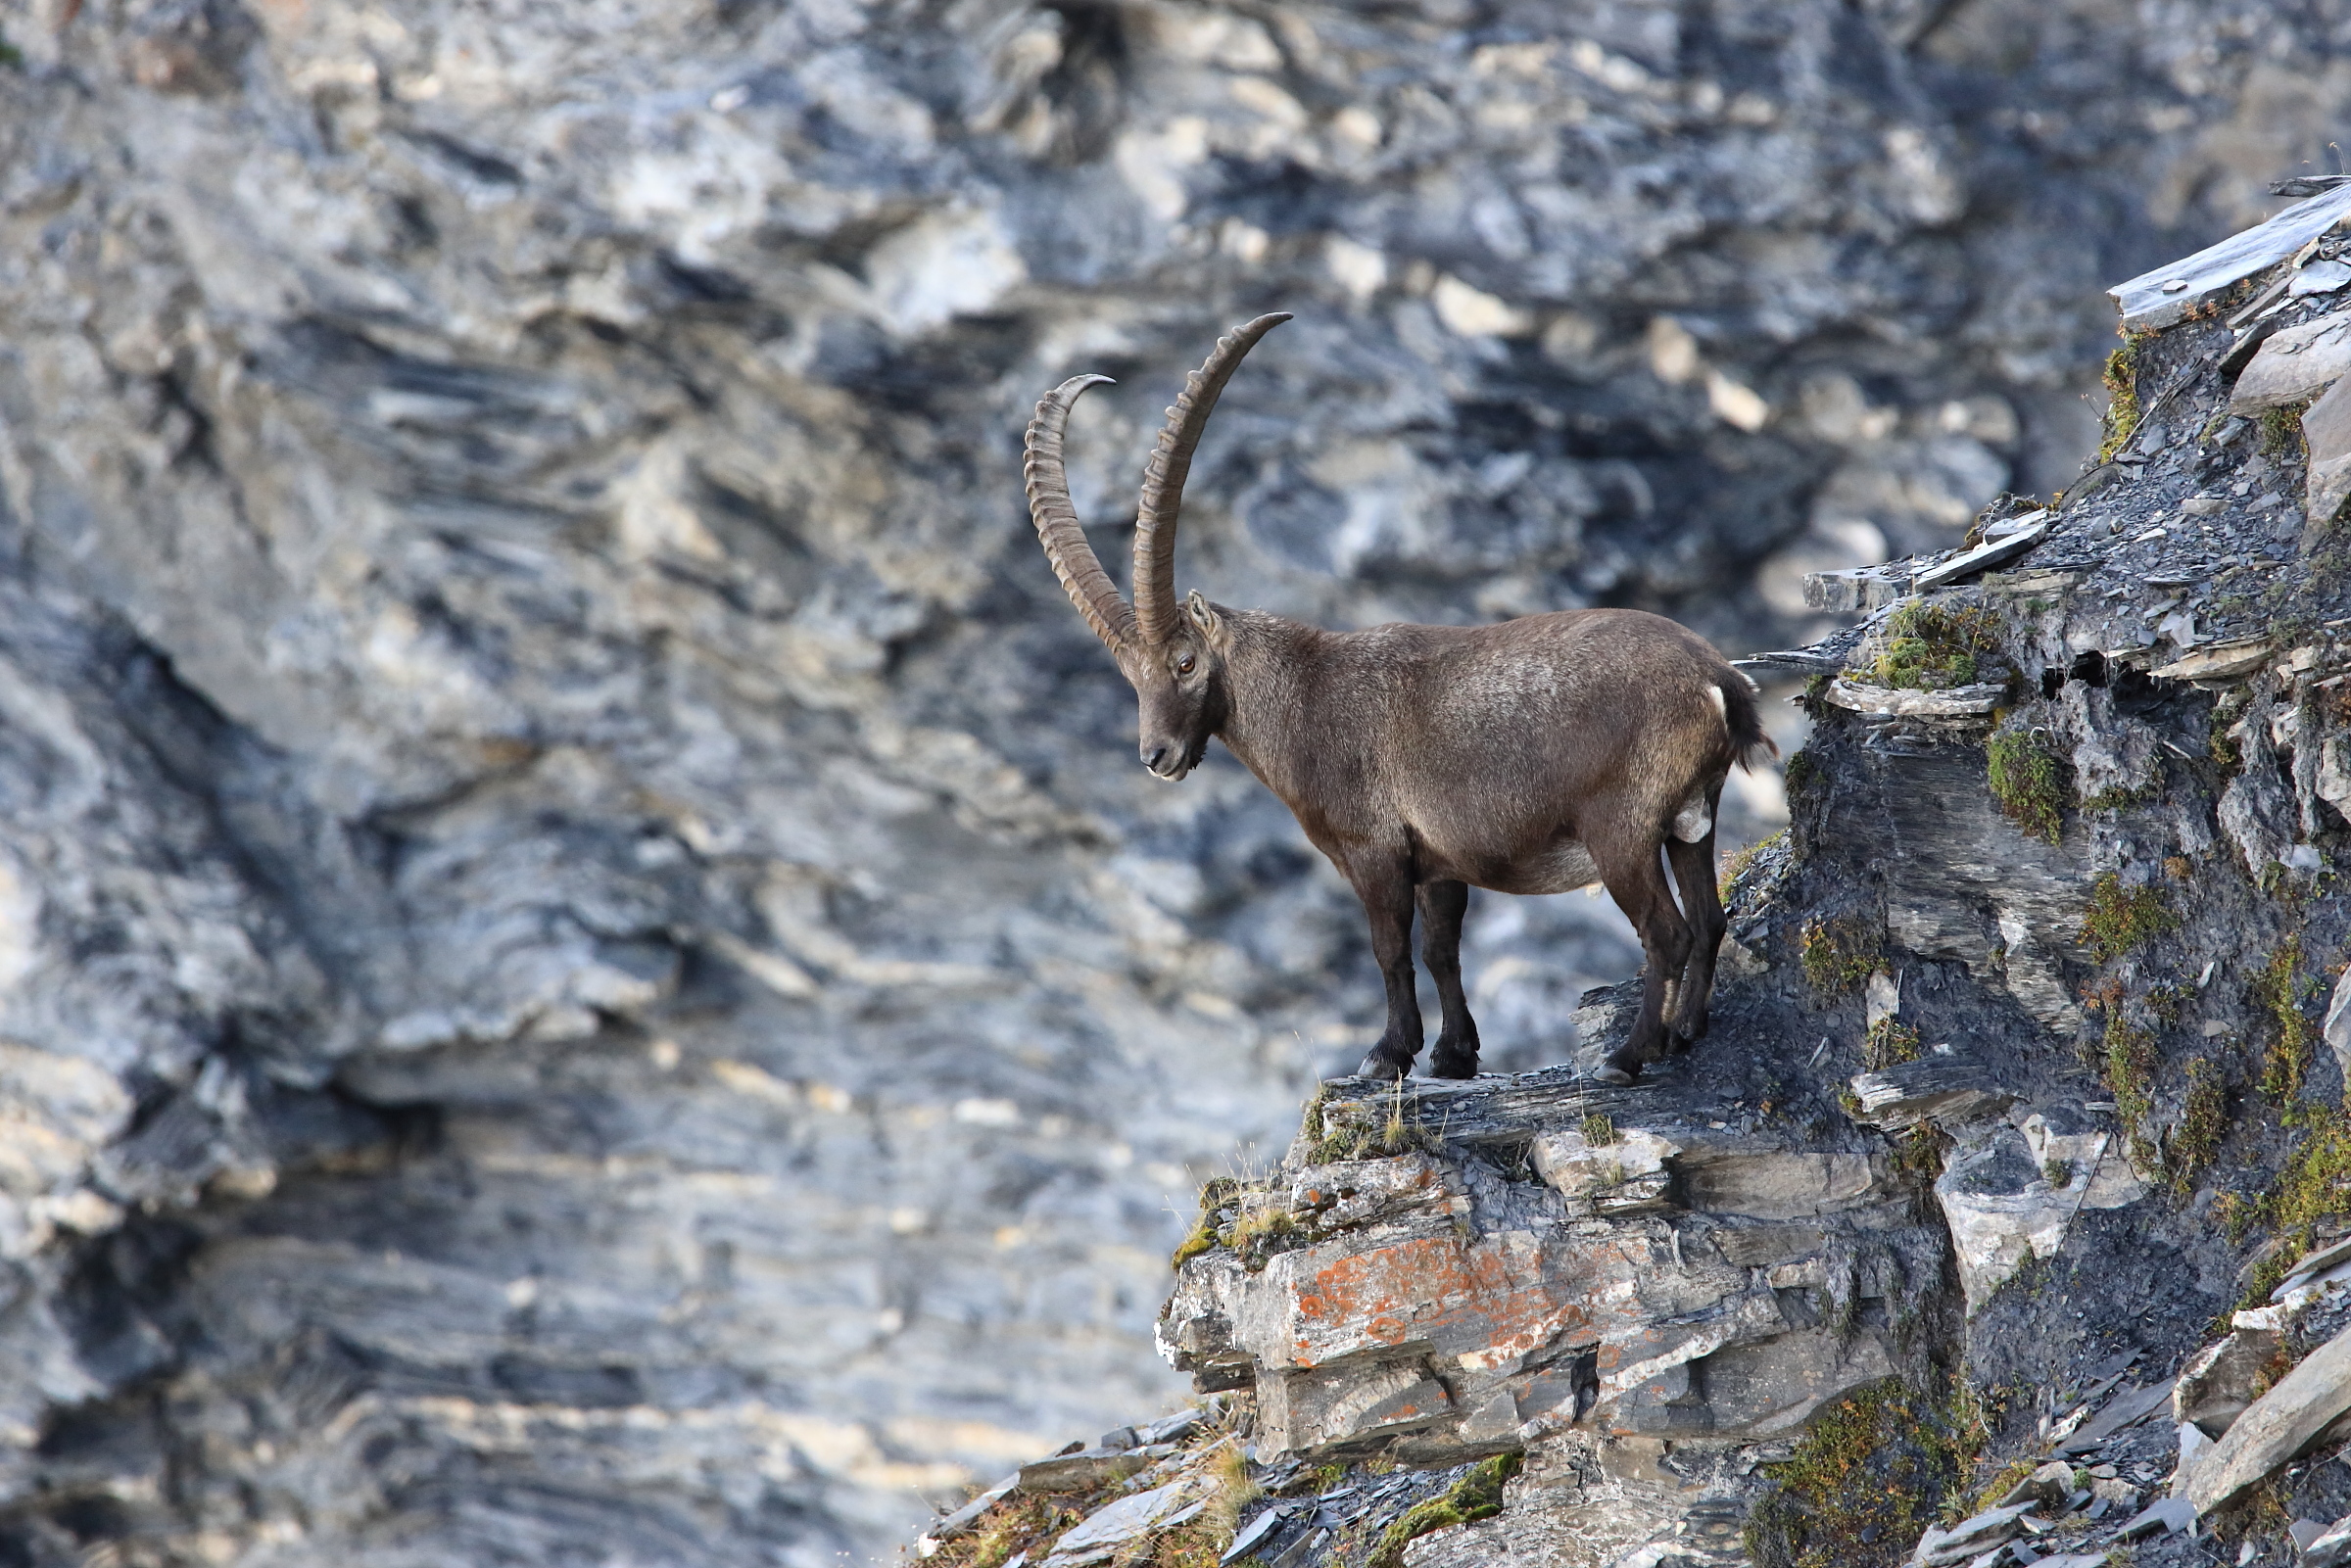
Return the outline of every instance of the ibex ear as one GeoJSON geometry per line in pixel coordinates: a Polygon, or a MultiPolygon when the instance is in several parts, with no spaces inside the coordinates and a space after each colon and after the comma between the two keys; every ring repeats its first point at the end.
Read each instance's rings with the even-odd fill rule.
{"type": "Polygon", "coordinates": [[[1194,590],[1187,594],[1185,604],[1188,615],[1199,632],[1214,642],[1221,644],[1223,631],[1223,623],[1215,610],[1198,591],[1194,590]]]}

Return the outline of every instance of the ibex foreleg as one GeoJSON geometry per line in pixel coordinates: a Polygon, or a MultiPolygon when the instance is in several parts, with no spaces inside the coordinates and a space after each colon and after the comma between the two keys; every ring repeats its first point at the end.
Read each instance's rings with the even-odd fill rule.
{"type": "Polygon", "coordinates": [[[1385,985],[1387,1018],[1384,1033],[1358,1069],[1362,1074],[1394,1077],[1407,1076],[1423,1041],[1423,1026],[1417,1000],[1411,938],[1415,896],[1408,861],[1399,858],[1369,865],[1352,864],[1346,869],[1368,917],[1373,953],[1385,985]]]}

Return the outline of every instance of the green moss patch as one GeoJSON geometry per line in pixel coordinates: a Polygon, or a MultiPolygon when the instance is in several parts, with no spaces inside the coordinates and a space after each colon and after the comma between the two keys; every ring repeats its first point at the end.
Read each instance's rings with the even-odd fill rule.
{"type": "Polygon", "coordinates": [[[2151,886],[2126,887],[2116,873],[2101,873],[2093,881],[2088,906],[2078,929],[2077,940],[2088,948],[2096,962],[2103,964],[2130,952],[2180,924],[2177,916],[2165,906],[2161,893],[2151,886]]]}
{"type": "Polygon", "coordinates": [[[928,1561],[941,1568],[998,1568],[1016,1553],[1027,1550],[1041,1558],[1040,1548],[1082,1520],[1091,1499],[1071,1495],[1027,1495],[1016,1492],[984,1514],[972,1533],[947,1543],[928,1561]]]}
{"type": "Polygon", "coordinates": [[[1921,1053],[1921,1037],[1917,1029],[1887,1018],[1870,1024],[1864,1041],[1863,1060],[1865,1069],[1877,1070],[1917,1060],[1921,1053]]]}
{"type": "Polygon", "coordinates": [[[1171,1267],[1178,1270],[1187,1260],[1206,1253],[1222,1243],[1221,1228],[1225,1213],[1233,1205],[1239,1191],[1239,1183],[1232,1177],[1216,1177],[1203,1184],[1198,1197],[1199,1215],[1194,1228],[1171,1257],[1171,1267]]]}
{"type": "Polygon", "coordinates": [[[1421,1119],[1416,1098],[1408,1097],[1403,1080],[1398,1080],[1382,1104],[1337,1102],[1327,1089],[1319,1091],[1304,1110],[1310,1164],[1394,1157],[1413,1152],[1437,1152],[1443,1140],[1421,1119]]]}
{"type": "Polygon", "coordinates": [[[1879,966],[1879,941],[1861,922],[1849,920],[1806,923],[1800,937],[1800,968],[1808,983],[1823,997],[1836,999],[1860,987],[1879,966]]]}
{"type": "Polygon", "coordinates": [[[1727,903],[1730,899],[1735,885],[1752,867],[1758,858],[1787,841],[1788,830],[1784,828],[1767,836],[1734,852],[1725,859],[1718,882],[1718,897],[1727,903]]]}
{"type": "Polygon", "coordinates": [[[2188,1087],[2179,1124],[2166,1144],[2167,1163],[2174,1191],[2183,1196],[2192,1191],[2195,1177],[2213,1164],[2228,1129],[2226,1082],[2218,1069],[2209,1060],[2196,1060],[2187,1066],[2188,1087]]]}
{"type": "Polygon", "coordinates": [[[1984,666],[1996,654],[2002,623],[1997,612],[1987,607],[1914,600],[1898,608],[1887,621],[1885,651],[1874,661],[1869,678],[1880,687],[1921,689],[1944,689],[1972,684],[1988,676],[1984,666]]]}
{"type": "Polygon", "coordinates": [[[2309,400],[2268,409],[2259,418],[2258,447],[2262,454],[2275,457],[2306,454],[2306,445],[2300,418],[2309,405],[2309,400]]]}
{"type": "Polygon", "coordinates": [[[2062,829],[2062,807],[2065,796],[2062,762],[2037,733],[2027,728],[1995,733],[1987,745],[1987,773],[1990,791],[2004,816],[2029,834],[2053,844],[2059,840],[2062,829]]]}
{"type": "Polygon", "coordinates": [[[1774,1487],[1754,1507],[1746,1535],[1749,1553],[1763,1568],[1889,1568],[1906,1555],[1934,1517],[1940,1500],[1962,1488],[1986,1435],[1970,1399],[1933,1400],[1890,1379],[1863,1390],[1816,1417],[1789,1460],[1764,1468],[1774,1487]]]}
{"type": "Polygon", "coordinates": [[[2107,358],[2101,378],[2111,397],[2102,420],[2103,439],[2095,461],[2105,463],[2127,445],[2138,428],[2142,415],[2136,388],[2139,354],[2143,346],[2156,335],[2150,332],[2125,332],[2123,343],[2107,358]]]}
{"type": "Polygon", "coordinates": [[[2271,1230],[2286,1243],[2253,1273],[2245,1305],[2260,1305],[2314,1241],[2318,1224],[2351,1215],[2351,1116],[2341,1107],[2317,1106],[2294,1114],[2291,1120],[2301,1135],[2279,1175],[2255,1196],[2235,1201],[2227,1216],[2232,1238],[2254,1229],[2271,1230]]]}
{"type": "Polygon", "coordinates": [[[2252,982],[2252,999],[2276,1026],[2276,1035],[2265,1056],[2261,1091],[2275,1102],[2287,1103],[2298,1095],[2321,1031],[2303,1010],[2304,993],[2311,988],[2301,974],[2302,950],[2298,935],[2281,944],[2252,982]]]}
{"type": "Polygon", "coordinates": [[[2122,1121],[2133,1158],[2144,1167],[2160,1164],[2160,1153],[2146,1133],[2146,1123],[2152,1105],[2156,1052],[2152,1035],[2129,1022],[2119,1001],[2110,1005],[2102,1047],[2105,1083],[2114,1097],[2118,1118],[2122,1121]]]}
{"type": "MultiPolygon", "coordinates": [[[[1797,798],[1821,777],[1821,771],[1817,761],[1808,748],[1801,748],[1788,757],[1784,766],[1784,785],[1791,799],[1797,798]]],[[[1827,677],[1818,677],[1825,690],[1827,677]]]]}
{"type": "Polygon", "coordinates": [[[1389,1526],[1365,1561],[1365,1568],[1402,1568],[1405,1547],[1414,1540],[1439,1529],[1494,1517],[1502,1510],[1506,1481],[1516,1474],[1523,1460],[1512,1452],[1485,1460],[1476,1465],[1444,1495],[1414,1506],[1389,1526]]]}

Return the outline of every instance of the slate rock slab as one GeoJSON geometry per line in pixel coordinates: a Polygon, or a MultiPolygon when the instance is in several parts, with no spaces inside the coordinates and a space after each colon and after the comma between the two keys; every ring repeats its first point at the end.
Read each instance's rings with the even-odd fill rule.
{"type": "Polygon", "coordinates": [[[2224,1505],[2327,1436],[2351,1410],[2351,1333],[2344,1333],[2313,1353],[2237,1417],[2223,1439],[2175,1478],[2175,1497],[2184,1499],[2201,1515],[2224,1505]]]}

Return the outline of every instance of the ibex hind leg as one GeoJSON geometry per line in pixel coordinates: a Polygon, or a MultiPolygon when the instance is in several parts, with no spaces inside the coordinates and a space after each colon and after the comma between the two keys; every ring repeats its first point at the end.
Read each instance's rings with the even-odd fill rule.
{"type": "Polygon", "coordinates": [[[1627,838],[1641,847],[1621,852],[1603,861],[1601,868],[1605,884],[1641,938],[1646,959],[1641,1006],[1628,1039],[1606,1059],[1596,1072],[1605,1082],[1629,1083],[1637,1079],[1644,1065],[1663,1055],[1668,982],[1682,977],[1692,947],[1692,931],[1674,903],[1654,837],[1627,838]]]}
{"type": "Polygon", "coordinates": [[[1708,1028],[1710,996],[1719,950],[1728,924],[1718,891],[1714,835],[1711,832],[1695,844],[1668,838],[1666,848],[1691,932],[1691,949],[1675,1001],[1666,1018],[1667,1033],[1684,1046],[1703,1037],[1708,1028]]]}

